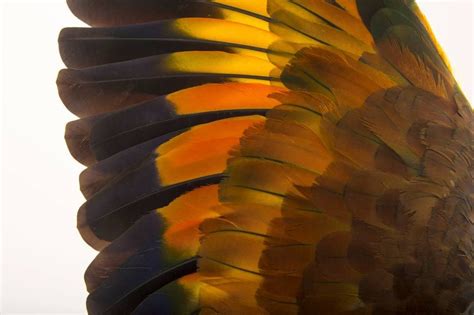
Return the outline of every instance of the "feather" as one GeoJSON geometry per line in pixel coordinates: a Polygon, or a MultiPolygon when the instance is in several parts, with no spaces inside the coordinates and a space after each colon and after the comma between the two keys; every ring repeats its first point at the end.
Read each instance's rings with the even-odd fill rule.
{"type": "Polygon", "coordinates": [[[76,28],[64,29],[59,36],[59,42],[62,59],[69,68],[81,68],[157,55],[183,51],[210,51],[241,52],[245,54],[257,56],[265,58],[269,48],[279,38],[273,33],[245,24],[217,19],[203,18],[181,18],[181,19],[152,22],[142,24],[103,28],[76,28]],[[241,35],[249,32],[255,33],[255,37],[245,37],[241,35]],[[212,32],[215,28],[228,30],[228,32],[212,32]]]}

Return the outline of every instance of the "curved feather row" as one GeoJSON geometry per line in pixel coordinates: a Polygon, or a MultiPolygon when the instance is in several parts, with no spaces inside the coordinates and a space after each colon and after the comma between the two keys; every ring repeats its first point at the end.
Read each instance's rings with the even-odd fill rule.
{"type": "Polygon", "coordinates": [[[60,53],[68,69],[61,71],[58,78],[59,93],[67,108],[80,118],[66,127],[66,140],[71,154],[88,168],[80,176],[81,189],[87,200],[78,212],[78,228],[85,241],[100,252],[85,274],[89,295],[87,305],[90,314],[454,314],[464,312],[474,299],[473,188],[473,112],[454,80],[447,61],[417,5],[410,0],[152,0],[68,0],[72,12],[93,28],[67,28],[59,36],[60,53]]]}

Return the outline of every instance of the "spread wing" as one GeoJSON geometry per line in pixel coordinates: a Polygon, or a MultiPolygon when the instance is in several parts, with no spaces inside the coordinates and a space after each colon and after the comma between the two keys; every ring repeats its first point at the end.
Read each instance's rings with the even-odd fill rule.
{"type": "Polygon", "coordinates": [[[60,71],[58,79],[59,93],[66,107],[80,118],[66,125],[66,141],[73,157],[88,167],[80,176],[81,189],[87,199],[78,212],[78,228],[85,241],[100,252],[85,274],[89,297],[87,303],[90,314],[451,314],[464,311],[474,298],[473,193],[473,112],[456,84],[448,64],[427,23],[413,0],[68,0],[71,11],[92,28],[65,28],[59,38],[61,55],[68,69],[60,71]]]}

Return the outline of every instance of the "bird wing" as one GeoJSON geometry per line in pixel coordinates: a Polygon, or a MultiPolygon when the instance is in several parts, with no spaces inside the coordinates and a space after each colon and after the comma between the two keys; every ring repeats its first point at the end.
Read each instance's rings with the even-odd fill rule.
{"type": "Polygon", "coordinates": [[[473,118],[471,108],[456,83],[446,59],[416,3],[411,0],[67,0],[72,12],[92,28],[64,28],[59,37],[60,53],[67,68],[58,74],[58,91],[66,107],[80,118],[66,125],[66,140],[71,154],[88,168],[80,175],[81,190],[87,200],[78,211],[78,229],[86,242],[100,252],[84,274],[89,294],[87,305],[90,314],[411,314],[450,314],[464,311],[474,298],[473,191],[473,118]]]}

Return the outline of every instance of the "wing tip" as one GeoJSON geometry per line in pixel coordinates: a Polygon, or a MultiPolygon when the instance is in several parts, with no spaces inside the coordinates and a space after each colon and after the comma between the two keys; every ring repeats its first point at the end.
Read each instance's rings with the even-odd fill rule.
{"type": "Polygon", "coordinates": [[[79,209],[77,215],[77,228],[81,236],[85,242],[95,250],[100,251],[106,247],[111,243],[99,238],[94,232],[88,224],[86,204],[83,204],[79,209]]]}
{"type": "Polygon", "coordinates": [[[72,157],[77,161],[85,166],[89,166],[97,162],[92,151],[91,150],[89,144],[89,137],[91,125],[91,122],[87,120],[77,120],[69,122],[66,126],[64,138],[69,151],[72,157]]]}

